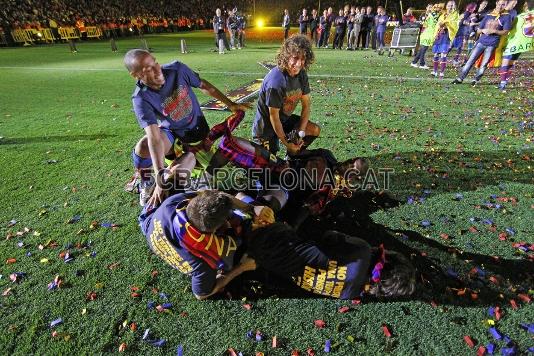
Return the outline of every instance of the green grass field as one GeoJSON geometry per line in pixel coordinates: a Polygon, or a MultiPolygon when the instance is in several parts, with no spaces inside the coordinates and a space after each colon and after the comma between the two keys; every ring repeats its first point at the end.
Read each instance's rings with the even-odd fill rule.
{"type": "MultiPolygon", "coordinates": [[[[137,225],[138,197],[124,192],[122,187],[132,174],[130,151],[142,134],[131,109],[130,97],[135,83],[122,66],[122,55],[139,44],[138,39],[118,40],[119,53],[112,53],[107,42],[78,43],[79,54],[70,54],[67,44],[0,50],[0,150],[1,154],[0,271],[0,348],[1,354],[94,354],[116,352],[124,342],[128,353],[175,354],[181,344],[185,355],[222,355],[229,347],[245,354],[288,355],[297,348],[304,355],[308,347],[322,355],[326,340],[331,339],[335,355],[381,355],[385,353],[413,355],[450,355],[475,354],[479,346],[494,342],[498,353],[508,343],[494,340],[487,326],[494,321],[499,332],[510,337],[520,354],[534,346],[533,336],[520,325],[534,322],[534,309],[527,299],[534,298],[533,251],[523,252],[520,247],[534,244],[533,105],[533,56],[524,56],[509,91],[502,93],[495,88],[498,78],[490,70],[479,87],[449,85],[455,74],[450,68],[444,81],[428,78],[428,73],[408,66],[408,56],[378,56],[375,52],[316,50],[316,62],[310,71],[312,92],[312,120],[322,125],[322,135],[313,145],[332,149],[339,160],[355,156],[367,156],[374,168],[394,168],[388,192],[366,192],[333,204],[326,217],[312,223],[352,233],[375,243],[379,240],[410,255],[424,276],[413,299],[394,301],[364,300],[362,304],[303,296],[299,293],[276,290],[258,282],[233,283],[231,296],[198,303],[192,296],[187,277],[169,267],[150,253],[137,225]],[[161,349],[141,340],[147,327],[153,338],[167,340],[161,349]],[[149,302],[173,304],[169,311],[161,313],[146,306],[149,302]],[[63,282],[61,288],[49,291],[46,287],[58,274],[63,282]],[[503,312],[500,321],[488,314],[488,308],[499,306],[503,312]],[[264,333],[263,342],[246,338],[248,331],[264,333]],[[273,335],[284,342],[278,349],[270,346],[273,335]],[[387,324],[393,337],[385,338],[381,325],[387,324]],[[313,325],[317,318],[327,322],[322,330],[313,325]],[[476,345],[470,349],[463,338],[468,334],[476,345]],[[49,324],[60,317],[64,322],[52,329],[49,324]],[[25,273],[12,283],[10,274],[25,273]],[[337,312],[342,305],[351,307],[347,313],[337,312]],[[66,250],[74,260],[64,263],[66,250]],[[131,297],[133,286],[141,296],[131,297]],[[252,303],[251,311],[242,305],[252,303]]],[[[146,37],[160,64],[179,59],[225,92],[266,74],[256,62],[273,59],[279,44],[257,33],[244,50],[219,55],[210,51],[213,40],[210,32],[146,37]],[[179,54],[179,38],[186,38],[190,53],[179,54]]],[[[254,110],[249,111],[237,134],[249,138],[254,110]]],[[[225,113],[206,112],[210,124],[224,119],[225,113]]]]}

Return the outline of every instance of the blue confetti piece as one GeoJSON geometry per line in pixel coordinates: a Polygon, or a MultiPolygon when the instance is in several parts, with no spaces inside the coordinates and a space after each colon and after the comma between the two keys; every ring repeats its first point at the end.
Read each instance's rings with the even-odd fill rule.
{"type": "Polygon", "coordinates": [[[150,332],[150,329],[148,328],[146,329],[145,330],[143,334],[142,339],[142,340],[146,340],[149,336],[150,332]]]}
{"type": "Polygon", "coordinates": [[[500,204],[495,204],[494,207],[496,209],[501,209],[502,205],[500,204]]]}
{"type": "Polygon", "coordinates": [[[329,338],[327,341],[326,339],[324,350],[325,353],[329,353],[331,350],[331,341],[329,338]]]}
{"type": "Polygon", "coordinates": [[[414,198],[413,196],[409,196],[407,199],[407,204],[414,204],[414,198]]]}
{"type": "Polygon", "coordinates": [[[164,293],[163,292],[159,293],[160,298],[165,299],[163,300],[168,300],[168,296],[164,293]]]}
{"type": "Polygon", "coordinates": [[[164,339],[161,339],[157,340],[146,340],[147,343],[155,347],[162,347],[166,344],[166,340],[164,339]]]}
{"type": "Polygon", "coordinates": [[[475,222],[479,221],[479,218],[477,217],[473,217],[469,218],[470,223],[471,222],[475,222]]]}
{"type": "Polygon", "coordinates": [[[511,227],[508,227],[504,230],[507,232],[511,235],[512,235],[512,236],[516,234],[516,230],[515,229],[511,227]]]}
{"type": "Polygon", "coordinates": [[[90,255],[92,258],[95,258],[97,254],[96,251],[92,251],[90,255]]]}
{"type": "Polygon", "coordinates": [[[503,337],[501,333],[494,327],[492,327],[488,329],[491,335],[492,335],[494,339],[499,340],[501,340],[503,337]]]}
{"type": "Polygon", "coordinates": [[[108,222],[103,222],[105,223],[101,223],[101,227],[107,228],[111,228],[113,224],[108,222]]]}
{"type": "Polygon", "coordinates": [[[486,349],[488,354],[494,354],[496,345],[492,343],[490,343],[486,345],[486,349]]]}
{"type": "Polygon", "coordinates": [[[60,318],[53,320],[50,324],[50,328],[53,328],[63,323],[63,319],[61,318],[60,318]]]}
{"type": "Polygon", "coordinates": [[[254,333],[251,331],[249,331],[246,333],[246,337],[250,339],[253,339],[254,337],[254,333]]]}
{"type": "Polygon", "coordinates": [[[156,305],[157,304],[153,301],[149,301],[147,304],[147,308],[150,309],[154,309],[156,305]]]}
{"type": "Polygon", "coordinates": [[[68,222],[70,224],[75,223],[79,221],[80,221],[81,217],[80,215],[76,215],[72,217],[68,222]]]}
{"type": "Polygon", "coordinates": [[[533,347],[530,347],[526,350],[530,353],[534,353],[534,345],[533,347]]]}
{"type": "Polygon", "coordinates": [[[487,276],[486,275],[486,271],[483,269],[477,266],[476,265],[475,269],[477,273],[478,274],[483,277],[487,276]]]}
{"type": "Polygon", "coordinates": [[[423,227],[427,227],[431,226],[431,222],[428,220],[423,220],[420,225],[423,227]]]}
{"type": "Polygon", "coordinates": [[[163,308],[168,309],[172,308],[172,303],[163,303],[162,306],[163,308]]]}
{"type": "Polygon", "coordinates": [[[31,257],[32,255],[32,253],[28,251],[26,254],[27,257],[31,257]]]}
{"type": "Polygon", "coordinates": [[[523,323],[521,324],[520,324],[523,329],[528,331],[530,333],[534,333],[534,323],[529,324],[523,323]]]}
{"type": "Polygon", "coordinates": [[[508,348],[502,348],[501,350],[501,354],[504,356],[509,356],[516,355],[517,351],[516,347],[510,347],[508,348]]]}
{"type": "Polygon", "coordinates": [[[493,225],[494,223],[494,221],[490,219],[485,219],[484,218],[483,223],[489,225],[493,225]]]}
{"type": "Polygon", "coordinates": [[[494,315],[495,317],[495,309],[494,307],[490,307],[488,310],[488,315],[493,317],[494,315]]]}
{"type": "Polygon", "coordinates": [[[180,344],[177,348],[177,350],[176,355],[179,356],[183,356],[183,345],[180,344]]]}
{"type": "Polygon", "coordinates": [[[417,200],[421,203],[424,203],[426,199],[425,197],[421,197],[417,200]]]}
{"type": "Polygon", "coordinates": [[[455,197],[454,199],[458,201],[462,200],[464,198],[463,194],[459,193],[457,193],[456,192],[455,197]]]}
{"type": "Polygon", "coordinates": [[[262,341],[263,337],[263,335],[259,332],[257,332],[255,336],[255,340],[259,342],[260,341],[262,341]]]}
{"type": "Polygon", "coordinates": [[[427,195],[431,194],[432,191],[430,189],[426,189],[422,192],[427,195]]]}
{"type": "Polygon", "coordinates": [[[17,243],[17,245],[20,249],[21,248],[24,246],[24,242],[20,241],[17,243]]]}

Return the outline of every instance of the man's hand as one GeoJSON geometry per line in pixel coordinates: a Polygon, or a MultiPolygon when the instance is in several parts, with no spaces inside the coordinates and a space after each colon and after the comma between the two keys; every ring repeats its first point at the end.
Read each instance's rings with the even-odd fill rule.
{"type": "Polygon", "coordinates": [[[248,271],[255,270],[257,266],[255,261],[254,259],[250,257],[245,253],[241,259],[240,262],[240,266],[242,267],[243,271],[248,271]]]}
{"type": "Polygon", "coordinates": [[[255,215],[253,219],[253,224],[257,227],[259,227],[269,225],[275,222],[275,220],[274,213],[272,209],[266,206],[255,206],[254,209],[254,213],[255,215]]]}
{"type": "Polygon", "coordinates": [[[287,151],[288,153],[293,155],[298,153],[300,150],[303,144],[303,142],[298,143],[300,144],[295,144],[290,142],[286,145],[287,151]]]}
{"type": "Polygon", "coordinates": [[[162,188],[157,185],[156,185],[151,197],[148,202],[147,205],[153,208],[155,208],[159,206],[164,201],[168,194],[168,190],[162,188]]]}
{"type": "Polygon", "coordinates": [[[252,106],[252,104],[247,102],[247,103],[239,103],[232,102],[232,104],[228,105],[228,108],[234,113],[240,110],[243,111],[245,111],[251,108],[252,106]]]}

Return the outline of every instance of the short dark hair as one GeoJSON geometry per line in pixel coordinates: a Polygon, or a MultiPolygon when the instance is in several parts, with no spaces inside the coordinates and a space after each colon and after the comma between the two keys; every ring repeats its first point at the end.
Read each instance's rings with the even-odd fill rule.
{"type": "Polygon", "coordinates": [[[282,69],[287,69],[288,65],[288,62],[291,57],[296,55],[304,57],[305,61],[303,67],[307,71],[315,59],[312,49],[311,43],[307,37],[303,35],[292,35],[284,41],[278,53],[276,58],[278,67],[282,69]]]}
{"type": "Polygon", "coordinates": [[[409,296],[414,293],[416,286],[416,270],[406,257],[399,253],[394,251],[385,250],[385,258],[386,262],[382,271],[379,281],[375,284],[371,284],[369,293],[377,297],[398,297],[409,296]]]}
{"type": "Polygon", "coordinates": [[[135,72],[138,68],[137,69],[138,63],[138,58],[143,57],[147,55],[151,55],[151,54],[148,50],[142,49],[131,49],[125,54],[123,62],[124,61],[125,66],[129,72],[135,72]]]}
{"type": "Polygon", "coordinates": [[[187,217],[192,225],[202,232],[214,232],[221,226],[222,226],[229,217],[233,208],[233,203],[232,198],[229,194],[215,190],[207,190],[201,192],[189,202],[186,209],[187,217]]]}

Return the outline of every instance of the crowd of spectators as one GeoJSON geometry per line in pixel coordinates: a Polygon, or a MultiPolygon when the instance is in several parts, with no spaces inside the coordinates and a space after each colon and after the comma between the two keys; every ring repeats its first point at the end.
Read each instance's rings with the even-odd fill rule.
{"type": "MultiPolygon", "coordinates": [[[[220,2],[201,0],[191,0],[187,1],[177,0],[153,1],[129,0],[6,0],[0,11],[0,31],[8,32],[12,30],[23,29],[34,29],[66,27],[75,27],[82,29],[91,26],[99,26],[107,37],[128,35],[132,33],[176,32],[181,30],[211,28],[211,21],[215,7],[222,7],[220,2]]],[[[223,6],[222,9],[237,6],[243,6],[247,1],[233,1],[231,5],[223,6]]]]}

